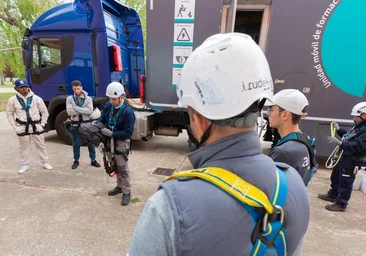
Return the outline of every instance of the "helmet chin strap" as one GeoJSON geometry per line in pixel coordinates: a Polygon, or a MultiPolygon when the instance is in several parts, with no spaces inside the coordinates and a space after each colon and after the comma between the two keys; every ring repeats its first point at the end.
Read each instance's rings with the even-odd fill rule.
{"type": "Polygon", "coordinates": [[[197,146],[197,149],[201,147],[203,143],[205,143],[209,137],[211,133],[213,122],[211,122],[209,126],[207,128],[202,136],[200,141],[197,146]]]}

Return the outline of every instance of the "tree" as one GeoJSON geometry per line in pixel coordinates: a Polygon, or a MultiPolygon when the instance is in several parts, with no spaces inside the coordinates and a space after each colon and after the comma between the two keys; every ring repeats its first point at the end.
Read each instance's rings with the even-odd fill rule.
{"type": "MultiPolygon", "coordinates": [[[[4,49],[20,47],[22,38],[25,30],[43,13],[47,10],[61,3],[61,0],[9,0],[0,2],[0,49],[4,49]]],[[[13,51],[0,52],[0,70],[4,70],[5,63],[9,64],[16,77],[24,76],[24,68],[22,64],[21,50],[11,50],[13,51]]]]}
{"type": "Polygon", "coordinates": [[[143,32],[144,45],[145,51],[146,53],[146,0],[126,0],[124,1],[119,1],[123,3],[123,2],[127,5],[131,6],[132,8],[136,10],[140,17],[141,21],[142,28],[143,32]]]}

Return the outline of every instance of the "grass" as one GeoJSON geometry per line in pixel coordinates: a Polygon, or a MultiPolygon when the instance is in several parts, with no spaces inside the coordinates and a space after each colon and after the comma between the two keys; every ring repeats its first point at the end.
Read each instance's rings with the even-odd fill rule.
{"type": "Polygon", "coordinates": [[[6,106],[9,98],[14,95],[16,94],[14,93],[0,93],[0,112],[2,112],[6,110],[6,106]]]}

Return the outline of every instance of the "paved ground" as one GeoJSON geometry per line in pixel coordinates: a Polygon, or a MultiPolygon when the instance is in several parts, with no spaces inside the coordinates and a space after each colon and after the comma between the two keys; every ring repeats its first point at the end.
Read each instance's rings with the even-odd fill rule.
{"type": "Polygon", "coordinates": [[[11,93],[16,91],[12,88],[1,88],[0,86],[0,93],[11,93]]]}
{"type": "MultiPolygon", "coordinates": [[[[0,150],[0,215],[0,255],[125,255],[137,220],[146,200],[156,189],[164,177],[150,174],[157,167],[186,169],[189,165],[184,159],[188,151],[185,135],[177,138],[154,137],[150,142],[134,141],[130,164],[132,172],[133,194],[138,202],[125,207],[120,207],[120,197],[107,197],[106,192],[115,185],[114,179],[108,178],[110,184],[106,184],[103,169],[92,168],[87,158],[87,148],[82,148],[81,166],[76,170],[71,170],[72,158],[72,148],[62,142],[54,132],[47,133],[46,137],[50,160],[54,167],[53,171],[43,170],[38,162],[38,158],[35,154],[31,166],[31,170],[24,175],[18,175],[16,171],[19,167],[17,138],[7,123],[5,113],[0,113],[0,150]]],[[[311,202],[311,222],[306,237],[303,255],[366,255],[366,206],[365,202],[366,196],[359,191],[354,191],[348,212],[344,213],[330,213],[324,209],[325,202],[316,199],[316,194],[327,190],[330,172],[326,170],[320,170],[309,187],[311,202]]],[[[265,149],[269,144],[263,143],[265,149]]],[[[101,161],[100,153],[97,158],[101,161]]]]}

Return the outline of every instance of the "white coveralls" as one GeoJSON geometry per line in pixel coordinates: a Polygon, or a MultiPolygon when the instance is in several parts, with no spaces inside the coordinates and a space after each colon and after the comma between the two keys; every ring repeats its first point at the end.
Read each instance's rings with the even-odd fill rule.
{"type": "Polygon", "coordinates": [[[11,125],[18,136],[20,145],[20,154],[22,165],[29,165],[31,141],[33,141],[40,156],[41,164],[48,163],[48,156],[45,143],[44,134],[31,134],[37,132],[43,132],[43,127],[46,125],[49,115],[47,108],[44,102],[40,97],[36,95],[29,89],[29,93],[25,97],[18,92],[15,94],[23,99],[24,103],[27,104],[27,99],[32,96],[33,96],[29,111],[30,116],[32,121],[36,121],[40,120],[40,122],[35,125],[37,131],[33,131],[33,126],[29,125],[28,131],[29,135],[23,135],[26,130],[26,125],[20,123],[16,121],[17,119],[23,122],[27,122],[27,116],[26,112],[18,100],[16,96],[13,96],[9,99],[7,104],[6,115],[10,125],[11,125]]]}

